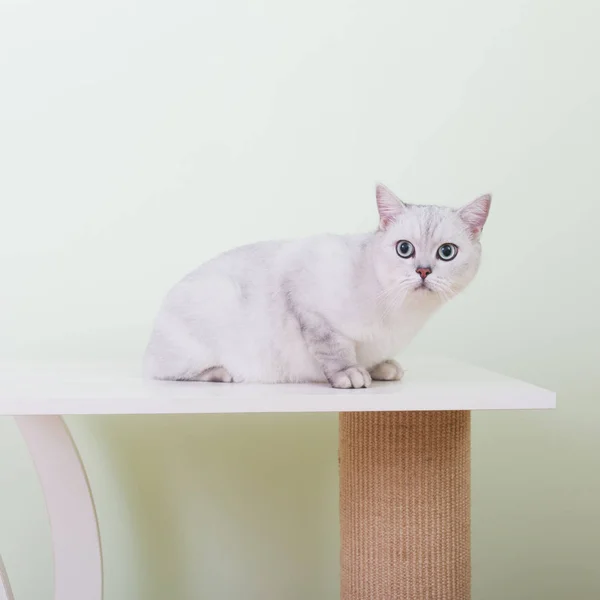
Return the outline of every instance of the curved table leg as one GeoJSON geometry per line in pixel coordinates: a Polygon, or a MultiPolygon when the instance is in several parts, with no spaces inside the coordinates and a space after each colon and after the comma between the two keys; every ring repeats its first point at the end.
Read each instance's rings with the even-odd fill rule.
{"type": "Polygon", "coordinates": [[[14,600],[10,584],[7,573],[0,555],[0,600],[14,600]]]}
{"type": "Polygon", "coordinates": [[[87,477],[75,444],[61,416],[21,416],[15,418],[35,465],[42,488],[51,526],[54,561],[54,580],[55,600],[102,600],[103,590],[102,557],[97,517],[87,477]]]}

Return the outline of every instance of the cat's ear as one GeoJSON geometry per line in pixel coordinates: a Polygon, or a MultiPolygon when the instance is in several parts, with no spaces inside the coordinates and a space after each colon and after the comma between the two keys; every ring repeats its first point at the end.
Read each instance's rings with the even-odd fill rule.
{"type": "Polygon", "coordinates": [[[471,234],[474,238],[478,238],[483,228],[488,217],[492,198],[490,194],[481,196],[458,210],[458,214],[468,227],[471,234]]]}
{"type": "Polygon", "coordinates": [[[397,216],[401,214],[405,208],[404,203],[390,190],[382,184],[377,184],[376,189],[376,196],[377,204],[380,220],[379,229],[384,230],[392,223],[396,220],[397,216]]]}

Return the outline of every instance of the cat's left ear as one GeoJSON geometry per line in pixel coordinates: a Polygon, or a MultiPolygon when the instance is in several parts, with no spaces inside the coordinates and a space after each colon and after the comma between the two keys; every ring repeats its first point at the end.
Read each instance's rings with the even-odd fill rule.
{"type": "Polygon", "coordinates": [[[379,230],[385,230],[389,225],[395,221],[398,216],[402,213],[405,208],[404,203],[388,188],[382,184],[377,184],[376,189],[376,197],[380,221],[379,230]]]}
{"type": "Polygon", "coordinates": [[[483,228],[488,217],[492,198],[490,194],[481,196],[458,210],[458,214],[468,227],[471,234],[474,238],[478,238],[483,228]]]}

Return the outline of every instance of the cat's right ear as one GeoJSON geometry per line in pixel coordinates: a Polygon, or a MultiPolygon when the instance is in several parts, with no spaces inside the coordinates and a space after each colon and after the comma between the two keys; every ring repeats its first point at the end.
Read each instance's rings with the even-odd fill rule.
{"type": "Polygon", "coordinates": [[[491,194],[487,194],[477,198],[477,199],[459,209],[458,213],[466,225],[467,225],[472,237],[476,239],[479,237],[488,217],[491,204],[491,194]]]}
{"type": "Polygon", "coordinates": [[[385,230],[392,223],[396,221],[396,219],[403,211],[405,207],[404,203],[388,188],[382,184],[377,184],[376,189],[376,193],[377,205],[380,219],[379,230],[385,230]]]}

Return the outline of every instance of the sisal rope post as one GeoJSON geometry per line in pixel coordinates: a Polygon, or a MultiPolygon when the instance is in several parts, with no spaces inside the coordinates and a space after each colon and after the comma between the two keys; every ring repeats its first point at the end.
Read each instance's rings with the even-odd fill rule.
{"type": "Polygon", "coordinates": [[[466,411],[409,411],[405,412],[363,412],[341,413],[339,419],[340,521],[341,535],[341,600],[470,600],[470,413],[466,411]]]}

